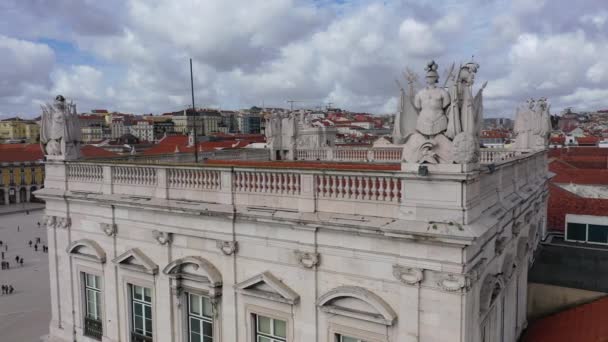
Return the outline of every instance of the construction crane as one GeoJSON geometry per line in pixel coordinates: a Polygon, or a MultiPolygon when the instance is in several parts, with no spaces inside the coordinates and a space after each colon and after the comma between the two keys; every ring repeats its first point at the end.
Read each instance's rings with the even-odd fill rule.
{"type": "Polygon", "coordinates": [[[299,100],[288,100],[285,102],[290,103],[290,110],[293,111],[293,104],[296,103],[302,102],[306,102],[307,101],[299,100]]]}

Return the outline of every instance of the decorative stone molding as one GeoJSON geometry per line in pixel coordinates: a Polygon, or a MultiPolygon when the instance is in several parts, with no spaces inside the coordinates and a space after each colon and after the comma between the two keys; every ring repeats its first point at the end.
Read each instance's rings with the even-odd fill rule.
{"type": "Polygon", "coordinates": [[[512,232],[513,236],[517,236],[520,234],[522,227],[523,227],[522,222],[518,221],[514,221],[512,227],[512,232]]]}
{"type": "Polygon", "coordinates": [[[397,280],[405,284],[411,285],[415,285],[419,283],[423,280],[423,270],[419,268],[400,266],[402,265],[393,265],[393,274],[397,280]]]}
{"type": "Polygon", "coordinates": [[[71,226],[71,218],[67,217],[57,217],[55,227],[58,228],[69,229],[71,226]]]}
{"type": "Polygon", "coordinates": [[[458,291],[467,287],[467,280],[465,276],[458,274],[459,275],[453,274],[446,274],[440,278],[437,282],[438,286],[445,291],[452,292],[458,291]]]}
{"type": "Polygon", "coordinates": [[[319,265],[320,260],[320,256],[319,253],[311,252],[306,252],[297,250],[293,252],[295,254],[297,258],[299,263],[306,268],[312,268],[319,265]]]}
{"type": "Polygon", "coordinates": [[[44,222],[47,228],[55,228],[57,223],[57,216],[47,215],[44,218],[44,222]]]}
{"type": "Polygon", "coordinates": [[[538,201],[534,203],[534,212],[537,213],[540,211],[540,202],[538,201]]]}
{"type": "Polygon", "coordinates": [[[389,326],[393,325],[397,318],[397,314],[386,301],[374,293],[364,288],[355,286],[341,286],[331,290],[320,297],[317,301],[317,305],[322,311],[337,315],[379,323],[389,326]],[[343,298],[354,298],[364,302],[373,308],[374,313],[357,310],[339,305],[336,301],[343,298]]]}
{"type": "Polygon", "coordinates": [[[532,211],[528,211],[524,216],[524,222],[527,224],[529,224],[531,220],[532,216],[532,211]]]}
{"type": "Polygon", "coordinates": [[[471,285],[475,282],[480,279],[481,275],[483,272],[483,268],[486,264],[487,258],[481,258],[469,271],[466,276],[467,280],[468,278],[468,283],[471,285]]]}
{"type": "Polygon", "coordinates": [[[217,240],[216,243],[217,248],[221,250],[223,254],[227,255],[228,256],[233,254],[237,252],[238,250],[238,242],[236,241],[227,241],[217,240]]]}
{"type": "Polygon", "coordinates": [[[506,246],[508,241],[506,240],[509,240],[505,237],[497,237],[495,241],[495,255],[501,255],[506,246]]]}
{"type": "Polygon", "coordinates": [[[108,236],[115,236],[117,233],[117,225],[112,223],[100,223],[100,229],[108,236]]]}
{"type": "Polygon", "coordinates": [[[97,242],[89,239],[83,239],[72,242],[67,248],[66,252],[71,255],[95,261],[104,264],[106,261],[106,253],[97,242]]]}
{"type": "Polygon", "coordinates": [[[152,232],[155,239],[159,244],[164,245],[171,243],[172,239],[171,233],[164,232],[156,230],[155,230],[152,232]]]}

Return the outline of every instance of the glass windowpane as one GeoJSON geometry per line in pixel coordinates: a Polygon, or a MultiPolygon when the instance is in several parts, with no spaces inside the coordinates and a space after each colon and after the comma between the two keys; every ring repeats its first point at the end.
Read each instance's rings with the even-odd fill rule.
{"type": "Polygon", "coordinates": [[[588,234],[588,241],[592,242],[603,243],[608,243],[608,226],[599,225],[595,225],[589,224],[588,229],[589,229],[588,234]]]}
{"type": "Polygon", "coordinates": [[[151,303],[151,289],[147,288],[144,288],[144,301],[151,303]]]}
{"type": "Polygon", "coordinates": [[[200,327],[200,322],[198,319],[190,317],[190,328],[192,332],[199,333],[201,332],[200,327]]]}
{"type": "Polygon", "coordinates": [[[134,315],[139,316],[143,316],[143,309],[141,304],[135,303],[134,306],[134,315]]]}
{"type": "Polygon", "coordinates": [[[274,342],[271,339],[263,336],[258,336],[258,337],[257,341],[260,342],[274,342]]]}
{"type": "Polygon", "coordinates": [[[574,223],[568,223],[567,226],[567,239],[570,240],[582,241],[586,241],[586,224],[574,223]]]}
{"type": "Polygon", "coordinates": [[[211,302],[208,298],[204,297],[202,297],[203,311],[203,316],[208,317],[212,317],[213,315],[213,311],[211,302]]]}
{"type": "Polygon", "coordinates": [[[152,320],[150,319],[145,319],[145,326],[146,332],[151,334],[152,330],[152,320]]]}
{"type": "Polygon", "coordinates": [[[135,330],[138,331],[142,331],[143,329],[143,318],[140,316],[135,316],[134,319],[135,330]]]}
{"type": "Polygon", "coordinates": [[[286,336],[286,322],[284,321],[274,319],[273,321],[274,325],[274,334],[272,335],[285,338],[286,336]]]}
{"type": "Polygon", "coordinates": [[[200,297],[196,295],[191,294],[189,295],[190,299],[190,312],[194,314],[199,315],[201,314],[200,303],[200,297]]]}
{"type": "Polygon", "coordinates": [[[134,299],[142,300],[143,298],[143,291],[142,287],[137,286],[133,286],[133,295],[134,299]]]}
{"type": "Polygon", "coordinates": [[[145,314],[143,315],[147,318],[150,318],[150,320],[152,316],[151,311],[151,306],[147,305],[144,305],[144,310],[145,308],[144,312],[145,314]]]}
{"type": "Polygon", "coordinates": [[[201,339],[201,335],[197,334],[198,333],[191,332],[190,337],[190,342],[202,342],[201,339]]]}
{"type": "Polygon", "coordinates": [[[212,324],[209,322],[207,322],[203,321],[203,335],[208,336],[213,336],[213,331],[212,324]]]}
{"type": "Polygon", "coordinates": [[[270,318],[262,316],[256,316],[259,318],[257,319],[258,325],[258,331],[263,333],[270,334],[271,334],[271,325],[270,318]]]}

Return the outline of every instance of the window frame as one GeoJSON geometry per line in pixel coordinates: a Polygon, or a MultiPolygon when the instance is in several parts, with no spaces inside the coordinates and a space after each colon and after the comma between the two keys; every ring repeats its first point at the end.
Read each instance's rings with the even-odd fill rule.
{"type": "Polygon", "coordinates": [[[601,245],[605,246],[608,245],[608,239],[606,242],[590,241],[589,239],[589,235],[590,226],[596,226],[603,227],[608,230],[608,225],[599,224],[593,223],[584,223],[580,222],[566,221],[565,223],[565,227],[564,240],[570,242],[578,243],[583,244],[590,244],[601,245]],[[569,228],[569,224],[585,225],[585,240],[576,240],[568,238],[569,228]]]}
{"type": "Polygon", "coordinates": [[[259,339],[261,337],[267,339],[268,342],[287,342],[287,333],[288,321],[283,319],[272,317],[266,316],[268,315],[253,313],[254,329],[253,328],[254,335],[254,342],[265,342],[259,339]],[[259,318],[262,317],[270,320],[269,326],[271,331],[268,333],[264,332],[259,329],[259,318]],[[284,323],[285,327],[285,336],[283,337],[275,334],[275,321],[279,321],[284,323]]]}
{"type": "Polygon", "coordinates": [[[99,275],[86,272],[81,272],[83,278],[84,300],[84,316],[88,318],[100,321],[103,319],[101,307],[102,307],[102,301],[101,297],[102,295],[101,278],[99,275]],[[89,291],[90,291],[96,294],[95,299],[95,317],[90,315],[89,304],[89,291]],[[88,276],[94,277],[95,281],[95,285],[93,286],[89,285],[88,276]]]}
{"type": "Polygon", "coordinates": [[[191,320],[194,319],[198,321],[199,325],[199,334],[201,338],[200,342],[204,342],[205,337],[211,337],[211,342],[216,341],[216,314],[213,302],[210,296],[192,291],[185,290],[184,293],[186,304],[186,308],[185,315],[186,321],[185,323],[187,336],[186,339],[188,342],[192,342],[191,333],[192,335],[192,327],[191,320]],[[191,306],[191,296],[199,297],[200,301],[200,314],[192,313],[191,306]],[[203,306],[206,299],[211,307],[211,316],[205,316],[203,306]],[[207,323],[211,324],[211,336],[204,334],[204,323],[207,323]]]}
{"type": "Polygon", "coordinates": [[[292,311],[288,308],[292,305],[281,303],[270,302],[268,307],[267,305],[262,306],[250,303],[245,303],[245,312],[247,319],[246,321],[247,341],[256,341],[257,337],[256,335],[257,329],[256,315],[283,321],[286,323],[285,328],[286,336],[284,340],[286,342],[293,342],[293,322],[292,311]]]}
{"type": "Polygon", "coordinates": [[[130,327],[129,332],[133,333],[153,339],[154,337],[154,323],[153,302],[154,296],[152,287],[132,283],[128,283],[129,305],[128,303],[130,327]],[[136,321],[135,323],[136,316],[142,316],[142,328],[143,333],[138,332],[136,326],[136,321]],[[150,319],[150,329],[149,334],[146,334],[148,331],[146,327],[146,321],[148,318],[145,311],[145,306],[149,306],[150,310],[149,321],[150,319]],[[135,298],[135,288],[142,288],[141,299],[135,298]],[[141,311],[142,315],[136,315],[135,304],[139,304],[143,306],[141,311]],[[150,292],[150,302],[145,302],[145,291],[147,288],[150,292]]]}

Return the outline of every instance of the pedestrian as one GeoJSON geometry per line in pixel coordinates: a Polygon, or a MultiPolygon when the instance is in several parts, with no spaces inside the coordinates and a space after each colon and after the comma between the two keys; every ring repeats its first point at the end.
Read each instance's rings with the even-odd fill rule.
{"type": "Polygon", "coordinates": [[[11,285],[9,285],[9,294],[12,294],[14,290],[13,286],[11,285]]]}
{"type": "Polygon", "coordinates": [[[30,249],[32,246],[32,242],[33,241],[29,240],[29,245],[30,249]]]}
{"type": "Polygon", "coordinates": [[[2,251],[1,254],[1,259],[4,260],[4,251],[2,251]]]}
{"type": "Polygon", "coordinates": [[[18,228],[17,230],[19,233],[20,229],[20,226],[18,224],[18,228]]]}
{"type": "Polygon", "coordinates": [[[19,261],[19,256],[16,256],[15,259],[18,264],[19,261]]]}
{"type": "Polygon", "coordinates": [[[10,268],[10,262],[8,261],[6,261],[6,269],[9,270],[10,268]]]}
{"type": "Polygon", "coordinates": [[[37,222],[38,228],[40,228],[40,224],[41,225],[39,221],[37,222]]]}
{"type": "Polygon", "coordinates": [[[23,258],[20,258],[20,261],[19,261],[22,268],[24,260],[23,258]]]}
{"type": "Polygon", "coordinates": [[[36,237],[36,244],[37,244],[41,242],[41,238],[40,237],[36,237]]]}
{"type": "Polygon", "coordinates": [[[8,248],[8,244],[3,245],[5,246],[5,250],[6,252],[8,248]]]}
{"type": "Polygon", "coordinates": [[[1,288],[2,295],[6,294],[5,293],[5,285],[2,285],[1,288]]]}
{"type": "Polygon", "coordinates": [[[4,245],[3,244],[3,241],[1,239],[0,241],[0,246],[4,245]]]}
{"type": "Polygon", "coordinates": [[[34,246],[35,251],[38,251],[38,246],[36,243],[34,246]]]}

